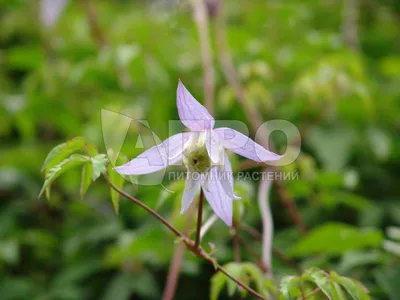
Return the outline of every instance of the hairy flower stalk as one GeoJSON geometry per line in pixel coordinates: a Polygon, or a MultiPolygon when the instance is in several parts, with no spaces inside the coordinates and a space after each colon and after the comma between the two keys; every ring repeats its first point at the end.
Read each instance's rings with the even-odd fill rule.
{"type": "Polygon", "coordinates": [[[233,200],[241,199],[234,195],[233,179],[231,166],[225,148],[249,159],[259,162],[273,161],[281,159],[281,156],[267,150],[243,134],[231,128],[214,128],[215,121],[205,107],[201,105],[179,81],[177,92],[177,107],[181,122],[192,131],[173,135],[162,143],[147,150],[131,161],[114,169],[122,175],[138,175],[156,172],[176,163],[182,160],[187,170],[187,177],[182,200],[181,213],[185,212],[190,206],[197,192],[201,188],[208,202],[217,216],[223,220],[228,226],[232,226],[233,200]]]}

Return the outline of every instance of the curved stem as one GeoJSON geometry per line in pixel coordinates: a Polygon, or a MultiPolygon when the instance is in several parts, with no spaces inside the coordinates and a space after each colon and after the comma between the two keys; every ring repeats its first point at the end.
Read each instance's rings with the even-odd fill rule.
{"type": "Polygon", "coordinates": [[[195,243],[177,229],[172,225],[163,217],[154,210],[149,207],[140,201],[120,189],[111,182],[108,176],[104,173],[104,178],[110,186],[112,188],[121,195],[144,209],[155,217],[171,230],[174,234],[181,238],[183,243],[186,245],[187,249],[191,251],[195,255],[203,259],[214,266],[216,270],[220,271],[237,284],[246,290],[251,294],[256,297],[263,300],[267,300],[267,298],[263,296],[239,280],[236,279],[231,275],[221,266],[199,245],[195,248],[195,243]]]}
{"type": "Polygon", "coordinates": [[[171,230],[175,235],[181,238],[185,238],[188,239],[187,237],[172,225],[163,217],[157,212],[143,203],[127,193],[120,189],[111,182],[109,178],[105,173],[104,177],[109,185],[117,192],[132,202],[138,205],[144,209],[155,217],[171,230]]]}
{"type": "Polygon", "coordinates": [[[214,213],[205,223],[201,228],[200,235],[200,240],[202,239],[211,227],[218,219],[218,218],[214,213]]]}
{"type": "MultiPolygon", "coordinates": [[[[271,211],[270,206],[270,195],[272,182],[268,180],[264,180],[260,182],[258,193],[258,202],[263,225],[262,238],[262,263],[266,266],[269,273],[272,273],[272,251],[273,229],[273,224],[271,211]]],[[[268,169],[265,169],[265,172],[268,172],[268,169]]]]}
{"type": "Polygon", "coordinates": [[[201,238],[201,232],[202,218],[204,199],[204,194],[202,189],[201,189],[199,198],[198,209],[198,215],[196,232],[195,247],[195,248],[199,247],[201,238]]]}
{"type": "Polygon", "coordinates": [[[178,281],[180,270],[184,256],[185,250],[185,244],[181,243],[180,243],[176,245],[173,257],[171,263],[167,278],[167,280],[162,300],[170,300],[174,299],[176,289],[178,281]]]}

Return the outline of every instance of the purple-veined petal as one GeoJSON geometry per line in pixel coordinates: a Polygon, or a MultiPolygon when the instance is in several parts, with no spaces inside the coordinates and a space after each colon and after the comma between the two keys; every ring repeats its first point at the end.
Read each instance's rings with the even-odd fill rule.
{"type": "Polygon", "coordinates": [[[207,200],[211,206],[215,214],[225,222],[229,227],[232,226],[233,204],[233,200],[227,194],[224,190],[219,180],[218,181],[217,167],[211,168],[207,177],[203,183],[202,186],[203,191],[207,200]]]}
{"type": "Polygon", "coordinates": [[[215,122],[213,117],[209,113],[206,108],[197,101],[190,93],[185,87],[181,81],[179,81],[177,91],[177,105],[179,117],[183,124],[190,129],[196,131],[201,131],[213,128],[215,122]]]}
{"type": "Polygon", "coordinates": [[[222,187],[229,197],[235,200],[240,200],[241,198],[236,196],[234,193],[234,185],[233,174],[230,162],[229,161],[228,155],[227,155],[224,150],[224,165],[222,166],[222,170],[218,168],[218,173],[220,181],[222,187]]]}
{"type": "Polygon", "coordinates": [[[214,164],[221,165],[223,164],[223,150],[222,145],[219,140],[219,136],[213,130],[209,130],[208,132],[207,130],[206,140],[206,144],[207,152],[210,158],[214,164]]]}
{"type": "Polygon", "coordinates": [[[279,155],[267,150],[247,136],[233,129],[229,128],[218,128],[214,130],[219,136],[221,142],[223,146],[227,149],[249,159],[259,162],[271,161],[275,161],[280,159],[284,156],[279,155]]]}
{"type": "Polygon", "coordinates": [[[193,174],[188,172],[185,184],[185,187],[182,199],[181,209],[181,213],[184,213],[190,206],[197,191],[198,191],[201,184],[201,179],[195,180],[193,174]]]}
{"type": "Polygon", "coordinates": [[[186,133],[181,133],[174,135],[167,139],[162,143],[151,148],[147,150],[134,159],[123,165],[115,168],[115,171],[123,175],[134,175],[149,174],[163,169],[170,165],[175,163],[182,159],[183,145],[189,138],[192,133],[188,132],[186,133]]]}

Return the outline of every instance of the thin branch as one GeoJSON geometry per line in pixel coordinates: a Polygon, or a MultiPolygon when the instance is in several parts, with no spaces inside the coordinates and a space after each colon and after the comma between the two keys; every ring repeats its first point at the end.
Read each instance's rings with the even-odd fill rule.
{"type": "Polygon", "coordinates": [[[201,189],[199,198],[198,209],[198,215],[196,232],[195,247],[197,248],[200,244],[201,234],[202,218],[204,199],[204,194],[202,189],[201,189]]]}
{"type": "Polygon", "coordinates": [[[234,223],[233,226],[232,230],[233,234],[233,244],[234,256],[235,262],[239,262],[241,261],[241,257],[239,241],[238,230],[237,231],[238,225],[234,223]]]}
{"type": "Polygon", "coordinates": [[[101,48],[105,46],[107,43],[106,44],[106,39],[100,26],[98,22],[98,20],[96,12],[92,4],[92,0],[83,0],[82,3],[83,8],[87,16],[91,33],[91,34],[93,38],[101,48]]]}
{"type": "Polygon", "coordinates": [[[254,257],[257,264],[262,271],[266,273],[268,272],[268,266],[264,264],[260,256],[239,234],[237,236],[239,241],[240,241],[250,255],[254,257]]]}
{"type": "MultiPolygon", "coordinates": [[[[227,81],[233,88],[236,94],[237,100],[244,110],[251,125],[253,132],[257,131],[258,127],[263,123],[262,119],[255,106],[252,106],[249,101],[247,101],[244,88],[241,83],[234,66],[233,63],[229,47],[227,40],[226,27],[223,11],[223,0],[221,0],[215,20],[215,31],[218,57],[220,61],[222,69],[227,81]]],[[[264,146],[268,144],[267,135],[264,128],[261,127],[262,133],[260,134],[260,138],[264,146]]]]}
{"type": "Polygon", "coordinates": [[[187,239],[189,238],[182,233],[157,212],[143,203],[127,193],[120,189],[111,182],[109,178],[105,173],[104,177],[109,185],[117,192],[121,195],[137,205],[141,207],[151,214],[155,217],[171,230],[174,234],[180,238],[187,239]]]}
{"type": "Polygon", "coordinates": [[[218,266],[217,269],[223,273],[229,278],[235,282],[235,283],[243,288],[249,292],[249,293],[258,298],[261,299],[267,300],[267,298],[263,296],[240,281],[236,279],[229,274],[225,269],[220,266],[218,266]]]}
{"type": "Polygon", "coordinates": [[[306,234],[306,228],[303,220],[298,211],[295,203],[290,197],[287,190],[284,187],[281,181],[277,180],[274,182],[276,183],[277,191],[280,197],[288,211],[291,218],[296,225],[302,235],[306,234]]]}
{"type": "Polygon", "coordinates": [[[204,224],[201,228],[200,235],[200,240],[202,240],[205,235],[211,227],[218,219],[218,218],[214,213],[204,224]]]}
{"type": "MultiPolygon", "coordinates": [[[[297,270],[300,274],[301,273],[303,272],[302,268],[294,261],[288,257],[283,253],[279,250],[273,246],[272,251],[273,255],[275,256],[283,262],[297,270]]],[[[250,235],[254,238],[260,240],[262,239],[262,234],[259,232],[254,228],[246,224],[241,224],[241,229],[248,233],[250,235]]]]}
{"type": "MultiPolygon", "coordinates": [[[[268,137],[265,126],[259,126],[263,123],[261,115],[255,106],[247,99],[242,85],[235,69],[232,59],[227,39],[225,19],[223,13],[223,1],[221,0],[218,13],[215,19],[216,22],[215,27],[215,31],[218,55],[224,74],[228,82],[233,88],[236,94],[237,100],[242,107],[250,123],[253,132],[257,132],[261,143],[264,147],[268,147],[269,144],[268,137]]],[[[303,224],[301,216],[297,210],[296,211],[290,210],[296,207],[291,204],[288,207],[288,201],[293,203],[293,200],[289,198],[285,198],[284,204],[290,212],[290,217],[296,216],[293,220],[296,225],[303,224]]],[[[298,228],[300,232],[304,232],[305,227],[303,226],[298,228]]]]}
{"type": "Polygon", "coordinates": [[[176,245],[174,252],[173,259],[172,259],[168,274],[163,296],[162,300],[173,300],[174,298],[178,280],[179,276],[180,269],[183,261],[185,250],[185,245],[184,243],[180,243],[176,245]]]}
{"type": "Polygon", "coordinates": [[[197,26],[200,43],[202,61],[204,77],[204,88],[205,106],[213,116],[214,110],[214,95],[215,91],[214,80],[214,70],[213,63],[212,50],[210,41],[209,28],[209,19],[206,6],[203,0],[191,0],[195,22],[197,26]]]}
{"type": "Polygon", "coordinates": [[[160,221],[177,236],[179,237],[186,246],[188,250],[192,252],[194,255],[203,259],[214,266],[216,270],[220,271],[223,273],[237,284],[246,290],[251,294],[256,297],[263,300],[267,300],[267,298],[263,296],[242,282],[236,279],[226,271],[223,267],[218,264],[214,258],[209,254],[200,246],[195,247],[195,242],[191,240],[172,225],[164,218],[155,211],[143,203],[120,189],[112,183],[106,174],[104,174],[104,177],[111,188],[112,188],[121,195],[144,209],[160,221]]]}
{"type": "Polygon", "coordinates": [[[303,296],[303,300],[304,300],[316,294],[321,291],[321,288],[317,287],[319,288],[314,289],[314,290],[304,297],[303,296]]]}
{"type": "MultiPolygon", "coordinates": [[[[258,193],[258,202],[260,211],[262,218],[263,227],[262,236],[262,261],[265,266],[268,266],[268,272],[272,274],[272,250],[273,228],[273,223],[271,211],[270,206],[270,198],[271,188],[272,182],[268,180],[264,180],[260,182],[258,193]]],[[[268,168],[266,168],[264,172],[268,172],[268,168]]]]}

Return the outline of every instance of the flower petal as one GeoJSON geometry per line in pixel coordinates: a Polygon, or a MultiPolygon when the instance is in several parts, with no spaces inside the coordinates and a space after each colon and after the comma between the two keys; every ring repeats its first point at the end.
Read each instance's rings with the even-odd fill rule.
{"type": "Polygon", "coordinates": [[[224,147],[242,156],[255,161],[260,162],[271,161],[275,161],[280,159],[284,156],[279,155],[267,150],[247,136],[233,129],[229,128],[218,128],[214,130],[219,136],[221,142],[224,147]]]}
{"type": "Polygon", "coordinates": [[[185,87],[181,81],[179,81],[177,91],[177,105],[179,117],[183,124],[190,129],[196,131],[200,131],[214,128],[213,127],[215,122],[213,117],[209,113],[206,108],[197,101],[190,93],[185,87]]]}
{"type": "Polygon", "coordinates": [[[209,172],[211,173],[206,180],[202,185],[203,191],[207,200],[211,206],[215,214],[225,222],[229,227],[232,226],[233,204],[233,200],[227,194],[222,187],[220,182],[216,173],[217,171],[217,167],[212,167],[209,172]]]}
{"type": "Polygon", "coordinates": [[[219,136],[213,130],[209,130],[207,131],[206,140],[206,144],[207,152],[210,158],[214,164],[219,165],[223,165],[223,147],[219,140],[219,136]]]}
{"type": "Polygon", "coordinates": [[[182,199],[181,209],[181,213],[184,213],[190,206],[196,193],[199,189],[201,182],[201,180],[194,180],[193,177],[192,173],[187,172],[187,178],[185,183],[185,187],[182,199]]]}
{"type": "Polygon", "coordinates": [[[224,161],[223,170],[218,170],[218,173],[221,185],[227,195],[231,198],[235,200],[240,200],[241,198],[242,197],[237,197],[234,193],[234,185],[233,174],[230,162],[229,161],[228,155],[224,152],[224,161]]]}
{"type": "Polygon", "coordinates": [[[136,175],[147,174],[155,172],[163,169],[170,165],[175,163],[182,159],[183,145],[189,138],[192,133],[189,132],[185,133],[181,133],[174,135],[167,139],[162,143],[151,148],[147,150],[134,159],[123,165],[115,168],[115,171],[123,175],[136,175]]]}

